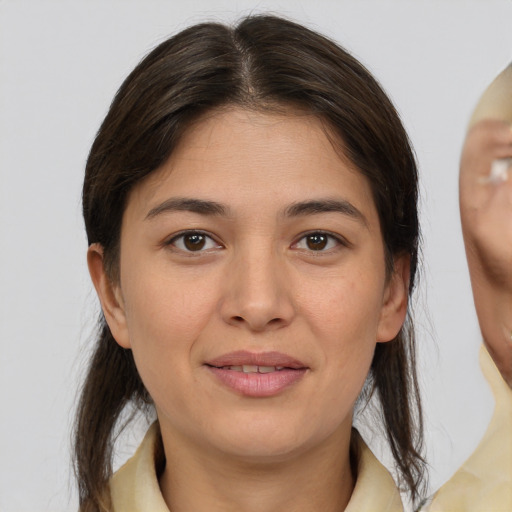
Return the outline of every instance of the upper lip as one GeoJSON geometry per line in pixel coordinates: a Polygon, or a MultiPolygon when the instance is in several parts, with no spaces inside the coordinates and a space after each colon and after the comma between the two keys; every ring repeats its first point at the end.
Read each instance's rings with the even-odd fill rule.
{"type": "Polygon", "coordinates": [[[207,361],[205,365],[217,367],[250,365],[272,367],[283,367],[295,369],[303,369],[308,367],[304,363],[286,354],[274,351],[258,353],[241,350],[228,353],[207,361]]]}

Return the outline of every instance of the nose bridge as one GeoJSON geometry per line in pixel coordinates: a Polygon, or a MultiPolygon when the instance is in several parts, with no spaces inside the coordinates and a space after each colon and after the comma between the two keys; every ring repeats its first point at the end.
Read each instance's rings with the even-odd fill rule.
{"type": "Polygon", "coordinates": [[[285,258],[277,252],[274,242],[264,237],[247,240],[234,254],[229,271],[230,275],[224,303],[224,318],[231,323],[243,324],[252,330],[262,330],[279,327],[288,324],[293,316],[294,311],[291,295],[290,283],[287,283],[285,258]]]}

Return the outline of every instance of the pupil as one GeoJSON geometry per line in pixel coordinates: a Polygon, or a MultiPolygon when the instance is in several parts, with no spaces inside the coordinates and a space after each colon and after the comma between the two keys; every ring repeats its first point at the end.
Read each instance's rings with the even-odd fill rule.
{"type": "Polygon", "coordinates": [[[309,235],[307,238],[307,245],[309,249],[314,250],[321,250],[325,248],[327,244],[327,236],[322,234],[312,234],[314,235],[309,235]]]}
{"type": "Polygon", "coordinates": [[[190,234],[185,237],[184,242],[187,249],[191,251],[196,251],[200,250],[204,247],[205,243],[205,236],[200,234],[190,234]]]}

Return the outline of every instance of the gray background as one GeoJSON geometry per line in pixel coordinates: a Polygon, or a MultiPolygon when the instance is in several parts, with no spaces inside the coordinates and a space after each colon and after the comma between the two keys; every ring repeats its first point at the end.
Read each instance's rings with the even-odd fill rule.
{"type": "MultiPolygon", "coordinates": [[[[492,411],[492,398],[478,369],[479,332],[473,309],[459,223],[457,196],[457,173],[459,152],[471,110],[487,83],[512,59],[512,0],[476,1],[373,1],[223,1],[219,0],[159,1],[0,1],[0,473],[0,511],[60,511],[77,509],[69,460],[70,428],[77,389],[90,344],[91,328],[98,309],[85,267],[86,242],[80,212],[80,191],[84,165],[89,146],[115,92],[124,77],[148,50],[179,29],[205,19],[232,21],[245,14],[267,10],[290,16],[334,38],[355,54],[376,75],[397,105],[416,149],[422,175],[422,213],[425,263],[416,307],[421,348],[420,369],[425,401],[428,454],[431,465],[431,488],[439,487],[472,451],[484,431],[492,411]]],[[[125,438],[118,463],[131,452],[144,426],[125,438]]],[[[386,461],[388,456],[371,429],[364,429],[376,452],[386,461]]]]}

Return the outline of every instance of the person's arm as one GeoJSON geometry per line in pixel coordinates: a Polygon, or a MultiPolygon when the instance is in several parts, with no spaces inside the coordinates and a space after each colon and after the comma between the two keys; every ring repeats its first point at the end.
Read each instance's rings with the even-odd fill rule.
{"type": "Polygon", "coordinates": [[[512,159],[512,137],[512,69],[510,65],[493,83],[484,94],[474,114],[462,153],[460,173],[460,203],[462,226],[475,305],[484,341],[495,363],[508,385],[512,388],[512,159]]]}

